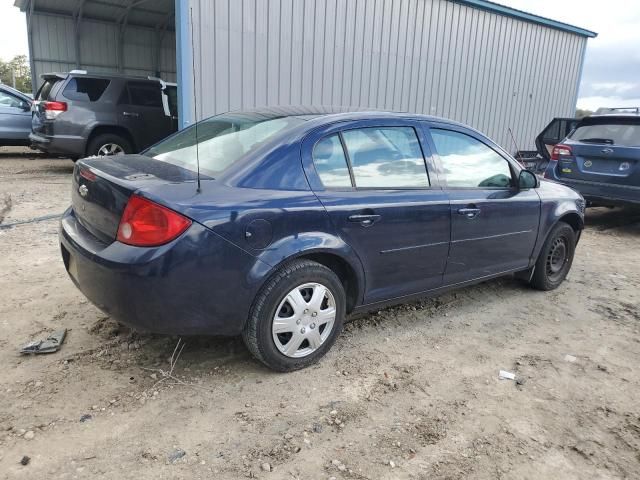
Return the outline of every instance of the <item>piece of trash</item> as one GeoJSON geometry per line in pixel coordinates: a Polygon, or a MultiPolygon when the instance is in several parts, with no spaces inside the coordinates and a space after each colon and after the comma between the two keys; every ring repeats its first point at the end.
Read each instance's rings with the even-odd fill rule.
{"type": "Polygon", "coordinates": [[[20,464],[24,466],[28,465],[30,461],[30,457],[25,455],[25,456],[22,457],[20,461],[20,464]]]}
{"type": "Polygon", "coordinates": [[[80,422],[86,422],[88,420],[92,419],[92,415],[88,414],[85,414],[80,417],[80,422]]]}
{"type": "Polygon", "coordinates": [[[566,356],[565,354],[564,360],[571,363],[575,362],[577,359],[576,357],[568,354],[566,356]]]}
{"type": "Polygon", "coordinates": [[[499,378],[502,379],[515,380],[515,374],[513,373],[502,370],[500,370],[499,373],[499,378]]]}
{"type": "Polygon", "coordinates": [[[26,344],[20,349],[20,353],[25,354],[37,354],[52,353],[56,352],[60,349],[66,335],[67,329],[63,329],[54,332],[43,340],[32,341],[26,344]]]}
{"type": "Polygon", "coordinates": [[[186,455],[185,451],[181,449],[176,449],[168,455],[168,459],[170,463],[173,463],[186,455]]]}
{"type": "Polygon", "coordinates": [[[515,379],[516,386],[517,385],[521,386],[525,384],[526,380],[523,378],[519,377],[515,379]]]}

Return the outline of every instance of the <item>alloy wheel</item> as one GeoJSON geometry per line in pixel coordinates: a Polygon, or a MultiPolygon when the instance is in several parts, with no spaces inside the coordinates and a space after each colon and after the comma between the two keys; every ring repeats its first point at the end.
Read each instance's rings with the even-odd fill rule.
{"type": "Polygon", "coordinates": [[[101,146],[98,150],[98,156],[121,155],[125,154],[123,147],[115,143],[108,143],[101,146]]]}
{"type": "Polygon", "coordinates": [[[294,358],[300,358],[308,356],[320,348],[331,334],[336,318],[336,306],[334,296],[327,287],[319,283],[306,283],[296,287],[289,292],[279,304],[272,322],[272,337],[277,348],[283,355],[294,358]]]}

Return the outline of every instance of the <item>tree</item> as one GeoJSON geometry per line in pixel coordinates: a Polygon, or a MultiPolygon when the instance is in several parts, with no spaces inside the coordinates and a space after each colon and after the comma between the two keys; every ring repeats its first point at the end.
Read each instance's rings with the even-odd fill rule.
{"type": "Polygon", "coordinates": [[[32,93],[30,66],[26,55],[19,55],[7,62],[0,60],[0,82],[12,86],[15,78],[15,88],[23,92],[28,93],[32,93]]]}

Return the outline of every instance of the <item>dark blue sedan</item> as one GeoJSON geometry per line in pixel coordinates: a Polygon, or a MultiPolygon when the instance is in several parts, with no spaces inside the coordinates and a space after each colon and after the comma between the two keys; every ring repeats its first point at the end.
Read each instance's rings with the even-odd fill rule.
{"type": "Polygon", "coordinates": [[[161,333],[242,335],[251,353],[271,368],[285,372],[309,365],[325,354],[336,340],[347,314],[402,302],[515,272],[537,289],[550,290],[560,285],[569,271],[583,224],[584,199],[570,188],[537,177],[521,167],[509,154],[479,132],[454,122],[420,115],[373,112],[346,112],[339,109],[292,107],[221,114],[177,133],[140,154],[79,160],[74,171],[72,204],[61,221],[60,239],[65,266],[77,287],[102,310],[137,329],[161,333]]]}

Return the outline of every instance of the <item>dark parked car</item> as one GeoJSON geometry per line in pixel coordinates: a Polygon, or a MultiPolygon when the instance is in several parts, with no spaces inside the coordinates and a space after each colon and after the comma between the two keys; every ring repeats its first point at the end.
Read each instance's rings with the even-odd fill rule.
{"type": "Polygon", "coordinates": [[[31,131],[31,99],[26,95],[4,84],[0,84],[0,146],[12,146],[29,145],[29,135],[31,131]]]}
{"type": "Polygon", "coordinates": [[[464,125],[428,116],[374,112],[339,113],[340,109],[285,108],[222,114],[201,122],[194,126],[179,132],[138,155],[86,159],[77,163],[73,174],[72,205],[62,217],[60,235],[63,261],[74,283],[94,304],[116,318],[139,329],[162,333],[242,335],[250,351],[270,368],[283,371],[304,367],[325,354],[340,333],[345,315],[444,291],[515,272],[541,291],[558,287],[569,271],[583,224],[583,197],[558,183],[539,180],[489,139],[464,125]],[[198,160],[201,184],[198,189],[198,160]]]}
{"type": "Polygon", "coordinates": [[[622,204],[640,204],[640,113],[621,113],[611,109],[606,109],[615,112],[586,117],[579,121],[573,131],[560,143],[553,147],[551,159],[545,173],[545,177],[558,181],[580,192],[591,205],[599,205],[610,206],[622,204]]]}
{"type": "Polygon", "coordinates": [[[73,71],[68,74],[55,73],[42,75],[44,82],[36,94],[33,108],[31,141],[34,146],[48,153],[67,156],[74,159],[91,155],[113,155],[139,152],[177,130],[177,105],[176,86],[153,77],[148,78],[110,75],[96,75],[81,71],[73,71]]]}

